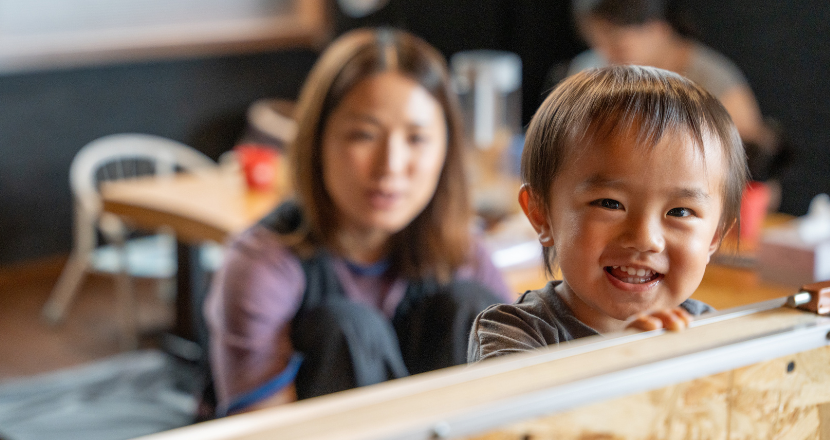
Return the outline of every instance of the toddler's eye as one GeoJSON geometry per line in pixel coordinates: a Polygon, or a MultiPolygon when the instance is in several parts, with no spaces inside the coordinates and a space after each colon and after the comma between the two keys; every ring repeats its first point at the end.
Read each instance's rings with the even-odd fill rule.
{"type": "Polygon", "coordinates": [[[685,217],[690,216],[694,214],[693,211],[687,208],[681,208],[674,208],[668,211],[667,215],[671,216],[680,217],[685,217]]]}
{"type": "Polygon", "coordinates": [[[607,209],[615,210],[622,209],[622,204],[616,200],[610,199],[600,199],[593,202],[592,201],[592,205],[598,206],[607,209]]]}

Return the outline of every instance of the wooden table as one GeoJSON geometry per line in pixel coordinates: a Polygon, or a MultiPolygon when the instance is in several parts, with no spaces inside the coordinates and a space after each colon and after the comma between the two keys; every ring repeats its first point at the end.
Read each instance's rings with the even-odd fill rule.
{"type": "MultiPolygon", "coordinates": [[[[165,180],[142,180],[120,181],[105,185],[102,189],[103,209],[125,218],[136,227],[151,230],[163,226],[171,227],[180,241],[192,245],[208,240],[223,241],[247,228],[275,207],[288,193],[286,182],[279,182],[273,191],[261,192],[249,191],[238,173],[226,170],[205,172],[194,175],[183,175],[165,180]]],[[[761,281],[753,269],[710,264],[700,286],[693,297],[709,304],[719,310],[792,294],[798,286],[777,285],[761,281]]],[[[177,295],[177,335],[192,336],[192,298],[186,293],[193,292],[192,280],[185,276],[178,276],[179,291],[186,295],[177,295]]],[[[542,269],[537,267],[506,270],[505,276],[510,287],[516,292],[539,288],[547,282],[542,269]]],[[[180,273],[194,273],[187,246],[180,246],[180,273]]],[[[773,224],[780,219],[774,216],[770,219],[773,224]]]]}
{"type": "Polygon", "coordinates": [[[181,175],[167,179],[145,179],[123,180],[105,184],[102,188],[103,210],[128,219],[134,226],[145,229],[156,229],[163,226],[172,228],[179,240],[192,244],[196,244],[211,240],[221,243],[231,236],[247,228],[275,207],[286,194],[285,185],[276,186],[273,191],[249,191],[237,172],[217,169],[190,175],[181,175]]]}
{"type": "Polygon", "coordinates": [[[164,227],[172,229],[179,243],[177,249],[178,259],[177,290],[174,328],[172,334],[187,340],[204,342],[205,335],[200,335],[197,329],[201,328],[201,302],[207,287],[207,279],[197,260],[198,254],[191,249],[210,239],[222,244],[231,236],[244,230],[272,210],[289,193],[285,181],[278,181],[272,191],[252,191],[248,189],[238,171],[218,168],[191,174],[183,174],[169,178],[153,178],[116,181],[104,184],[101,189],[103,210],[120,216],[136,229],[155,230],[164,227]]]}

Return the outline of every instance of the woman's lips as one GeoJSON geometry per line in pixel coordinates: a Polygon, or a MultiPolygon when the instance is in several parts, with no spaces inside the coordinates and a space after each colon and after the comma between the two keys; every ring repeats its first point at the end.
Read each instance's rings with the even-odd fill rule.
{"type": "Polygon", "coordinates": [[[375,209],[385,210],[393,208],[398,201],[403,197],[401,192],[371,191],[369,190],[368,195],[369,206],[375,209]]]}

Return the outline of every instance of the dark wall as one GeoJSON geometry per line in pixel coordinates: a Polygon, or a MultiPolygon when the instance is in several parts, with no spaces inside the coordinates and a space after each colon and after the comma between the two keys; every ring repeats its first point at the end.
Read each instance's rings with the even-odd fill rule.
{"type": "MultiPolygon", "coordinates": [[[[757,96],[763,115],[779,121],[793,148],[792,158],[780,177],[783,192],[780,211],[803,216],[812,197],[820,192],[830,193],[830,52],[830,3],[825,0],[757,0],[750,2],[735,0],[674,0],[688,12],[688,17],[697,28],[703,41],[734,60],[744,72],[757,96]]],[[[546,74],[552,66],[567,60],[586,47],[576,34],[569,8],[569,1],[543,1],[488,0],[451,2],[436,0],[392,1],[385,9],[366,19],[339,21],[345,27],[383,23],[398,25],[423,36],[448,56],[460,50],[479,48],[511,50],[519,54],[523,62],[524,121],[528,122],[547,90],[546,74]]]]}
{"type": "Polygon", "coordinates": [[[830,83],[830,2],[822,0],[803,0],[791,1],[759,0],[750,3],[737,1],[698,0],[694,3],[705,41],[730,57],[743,69],[756,95],[764,115],[779,120],[795,149],[791,164],[785,169],[781,179],[783,195],[780,211],[798,215],[804,214],[812,197],[820,193],[830,193],[830,83]]]}
{"type": "MultiPolygon", "coordinates": [[[[68,251],[71,244],[71,208],[67,169],[73,156],[86,142],[110,133],[132,131],[160,134],[191,144],[214,158],[230,147],[244,125],[244,111],[251,101],[264,97],[294,97],[317,54],[307,51],[286,51],[281,53],[136,64],[0,76],[0,265],[68,251]]],[[[823,0],[759,0],[749,3],[737,0],[687,0],[705,42],[729,56],[744,70],[765,114],[781,121],[795,148],[794,160],[781,177],[784,191],[781,211],[802,215],[813,195],[830,191],[830,25],[830,3],[823,0]]],[[[522,56],[523,64],[524,121],[528,120],[545,94],[547,69],[585,49],[573,29],[567,1],[529,0],[392,0],[382,11],[360,20],[337,15],[335,20],[338,33],[357,26],[387,24],[408,29],[424,37],[448,56],[460,50],[483,48],[510,50],[522,56]]]]}
{"type": "Polygon", "coordinates": [[[389,5],[371,16],[360,19],[339,18],[340,32],[359,26],[390,25],[408,30],[422,37],[435,46],[448,58],[456,52],[473,49],[492,49],[512,51],[520,55],[523,65],[523,118],[526,123],[542,100],[547,73],[553,64],[571,58],[585,48],[573,29],[569,12],[569,1],[465,0],[461,1],[423,0],[391,0],[389,5]]]}
{"type": "Polygon", "coordinates": [[[97,137],[118,132],[142,132],[165,136],[190,144],[214,158],[231,147],[244,126],[246,107],[254,100],[265,97],[295,98],[300,85],[316,57],[316,53],[298,50],[267,54],[123,65],[0,76],[0,225],[0,265],[66,252],[71,248],[72,213],[68,174],[71,159],[81,147],[97,137]]]}

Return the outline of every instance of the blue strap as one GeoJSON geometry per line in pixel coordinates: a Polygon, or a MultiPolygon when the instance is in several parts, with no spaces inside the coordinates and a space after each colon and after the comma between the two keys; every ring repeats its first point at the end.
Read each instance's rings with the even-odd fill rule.
{"type": "Polygon", "coordinates": [[[384,259],[368,265],[362,265],[346,260],[345,261],[348,268],[355,274],[363,276],[379,276],[388,270],[391,265],[391,261],[387,259],[384,259]]]}
{"type": "Polygon", "coordinates": [[[238,397],[229,403],[226,409],[218,411],[220,417],[242,410],[275,394],[294,381],[303,359],[303,355],[299,353],[294,353],[290,359],[285,369],[275,377],[259,387],[252,390],[238,397]]]}

